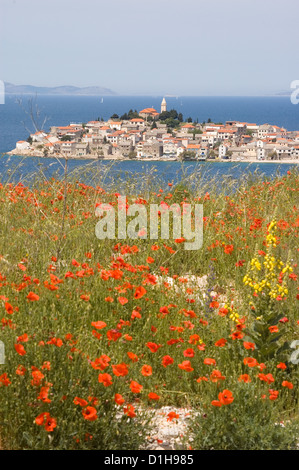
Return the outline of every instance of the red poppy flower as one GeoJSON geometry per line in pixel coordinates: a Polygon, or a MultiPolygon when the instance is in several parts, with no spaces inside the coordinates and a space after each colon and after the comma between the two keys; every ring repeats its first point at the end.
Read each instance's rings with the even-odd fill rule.
{"type": "Polygon", "coordinates": [[[167,417],[167,421],[171,421],[170,422],[174,419],[179,419],[179,414],[178,414],[173,411],[169,413],[168,413],[167,417]]]}
{"type": "Polygon", "coordinates": [[[256,359],[255,359],[251,357],[246,357],[245,359],[244,357],[243,363],[249,367],[254,367],[259,365],[256,359]]]}
{"type": "Polygon", "coordinates": [[[82,294],[81,296],[80,294],[80,298],[85,301],[88,302],[90,298],[90,295],[86,294],[82,294]]]}
{"type": "Polygon", "coordinates": [[[205,358],[203,362],[205,365],[215,365],[216,363],[215,359],[211,358],[205,358]]]}
{"type": "Polygon", "coordinates": [[[36,416],[35,423],[38,425],[43,425],[46,431],[48,432],[52,432],[57,425],[56,419],[50,416],[51,415],[47,412],[43,412],[45,413],[41,413],[37,418],[36,416]]]}
{"type": "Polygon", "coordinates": [[[292,383],[287,381],[283,381],[282,384],[283,387],[286,387],[290,389],[293,389],[293,385],[292,383]]]}
{"type": "Polygon", "coordinates": [[[98,418],[97,413],[97,409],[91,406],[88,406],[82,410],[82,414],[85,420],[90,421],[94,421],[98,418]]]}
{"type": "Polygon", "coordinates": [[[152,251],[156,251],[159,250],[160,247],[157,245],[152,245],[151,248],[152,251]]]}
{"type": "Polygon", "coordinates": [[[187,371],[185,372],[190,372],[194,370],[191,365],[190,361],[186,361],[188,360],[184,361],[180,364],[178,364],[178,367],[181,369],[187,371]]]}
{"type": "Polygon", "coordinates": [[[50,417],[50,414],[48,412],[44,412],[42,413],[35,418],[35,423],[40,426],[44,424],[46,418],[50,417]]]}
{"type": "Polygon", "coordinates": [[[10,303],[6,302],[5,304],[5,308],[8,314],[13,314],[14,309],[13,308],[13,307],[10,303]]]}
{"type": "Polygon", "coordinates": [[[288,323],[289,321],[287,317],[284,317],[280,319],[279,322],[282,323],[288,323]]]}
{"type": "Polygon", "coordinates": [[[153,353],[157,352],[157,351],[162,345],[151,342],[147,342],[149,343],[146,343],[146,345],[150,350],[153,353]]]}
{"type": "Polygon", "coordinates": [[[232,403],[234,399],[232,392],[226,389],[222,391],[224,392],[219,393],[218,398],[220,402],[224,405],[226,405],[232,403]]]}
{"type": "Polygon", "coordinates": [[[223,307],[219,309],[218,314],[219,316],[223,317],[227,315],[228,313],[228,309],[227,309],[224,307],[223,307]]]}
{"type": "Polygon", "coordinates": [[[116,393],[114,399],[115,403],[119,405],[122,405],[125,401],[121,394],[116,393]]]}
{"type": "Polygon", "coordinates": [[[104,374],[99,374],[98,378],[98,382],[103,384],[106,388],[107,387],[112,385],[112,378],[109,374],[105,373],[102,373],[104,374]]]}
{"type": "Polygon", "coordinates": [[[141,370],[141,374],[144,376],[151,376],[152,374],[152,367],[149,365],[143,365],[142,369],[141,370]]]}
{"type": "Polygon", "coordinates": [[[31,384],[34,386],[39,386],[41,382],[44,378],[45,377],[38,369],[34,369],[32,372],[32,379],[31,384]]]}
{"type": "Polygon", "coordinates": [[[214,400],[210,403],[214,406],[217,407],[221,407],[222,405],[221,401],[214,400]]]}
{"type": "Polygon", "coordinates": [[[107,333],[107,337],[109,341],[117,341],[117,339],[118,339],[123,335],[117,330],[112,329],[114,330],[108,330],[107,333]]]}
{"type": "Polygon", "coordinates": [[[270,388],[269,393],[269,399],[273,401],[277,399],[279,394],[279,391],[271,390],[270,388]]]}
{"type": "Polygon", "coordinates": [[[141,298],[142,297],[146,294],[147,291],[146,290],[143,286],[138,286],[140,287],[137,287],[134,294],[134,298],[137,299],[141,298]]]}
{"type": "Polygon", "coordinates": [[[218,370],[213,370],[210,376],[210,378],[211,382],[216,383],[220,380],[225,380],[225,376],[222,376],[221,372],[218,370]]]}
{"type": "Polygon", "coordinates": [[[138,357],[135,353],[131,352],[127,352],[128,357],[133,361],[131,362],[136,362],[138,361],[138,357]]]}
{"type": "Polygon", "coordinates": [[[131,319],[133,319],[138,318],[138,319],[142,318],[142,317],[139,311],[135,309],[132,311],[131,319]]]}
{"type": "Polygon", "coordinates": [[[37,399],[43,401],[45,403],[51,403],[51,401],[48,397],[49,389],[51,388],[48,386],[44,386],[46,387],[42,387],[38,396],[37,395],[37,399]]]}
{"type": "Polygon", "coordinates": [[[14,346],[17,353],[21,356],[22,356],[26,355],[26,351],[23,345],[19,344],[15,344],[14,346]]]}
{"type": "Polygon", "coordinates": [[[75,405],[80,405],[82,407],[86,407],[88,404],[89,403],[85,400],[81,398],[77,397],[75,397],[73,401],[75,405]]]}
{"type": "MultiPolygon", "coordinates": [[[[16,371],[16,374],[20,376],[26,375],[25,374],[27,370],[23,365],[19,365],[16,371]]],[[[0,377],[0,383],[1,381],[1,375],[0,377]]]]}
{"type": "Polygon", "coordinates": [[[251,379],[249,375],[247,374],[242,374],[244,375],[240,375],[238,379],[239,383],[240,382],[248,383],[251,382],[251,379]]]}
{"type": "Polygon", "coordinates": [[[259,375],[258,373],[258,378],[262,381],[264,381],[269,384],[273,383],[275,379],[274,378],[271,373],[267,374],[264,374],[260,373],[259,375]]]}
{"type": "Polygon", "coordinates": [[[136,415],[135,410],[133,406],[129,404],[128,406],[124,408],[124,415],[125,413],[128,417],[132,418],[136,417],[136,415]]]}
{"type": "Polygon", "coordinates": [[[190,335],[188,342],[191,344],[196,345],[196,343],[200,340],[200,336],[197,334],[192,334],[194,335],[190,335]]]}
{"type": "Polygon", "coordinates": [[[227,254],[231,254],[233,252],[234,248],[234,246],[232,245],[226,245],[224,248],[224,252],[227,254]]]}
{"type": "Polygon", "coordinates": [[[108,325],[104,322],[102,321],[98,321],[96,322],[92,322],[91,324],[94,328],[98,329],[102,329],[106,327],[108,325]]]}
{"type": "Polygon", "coordinates": [[[27,334],[26,333],[22,335],[17,338],[17,342],[20,343],[28,342],[29,338],[27,334]]]}
{"type": "Polygon", "coordinates": [[[286,364],[281,362],[281,364],[280,362],[277,366],[277,368],[284,370],[287,368],[286,364]]]}
{"type": "Polygon", "coordinates": [[[124,363],[123,363],[116,365],[112,365],[112,367],[114,375],[119,376],[125,376],[127,375],[129,371],[128,370],[128,366],[124,363]]]}
{"type": "Polygon", "coordinates": [[[39,300],[39,296],[36,294],[32,292],[29,292],[27,296],[27,299],[30,301],[37,301],[39,300]]]}
{"type": "Polygon", "coordinates": [[[130,388],[133,393],[140,393],[142,391],[143,387],[142,385],[135,381],[131,381],[130,388]]]}
{"type": "Polygon", "coordinates": [[[148,394],[148,398],[151,400],[159,400],[160,398],[160,396],[153,392],[151,392],[148,394]]]}
{"type": "Polygon", "coordinates": [[[245,336],[244,335],[242,332],[238,331],[235,332],[234,331],[231,335],[231,338],[234,340],[241,339],[245,336]]]}
{"type": "Polygon", "coordinates": [[[195,353],[193,349],[191,348],[186,349],[183,353],[184,357],[192,357],[190,358],[194,357],[195,353]]]}
{"type": "Polygon", "coordinates": [[[96,358],[94,362],[91,362],[91,366],[95,369],[97,370],[98,369],[103,370],[109,366],[109,361],[112,359],[106,355],[102,355],[100,358],[96,358]]]}
{"type": "MultiPolygon", "coordinates": [[[[0,375],[0,386],[3,385],[7,387],[7,386],[11,384],[11,382],[8,377],[7,373],[2,373],[4,374],[0,375]]],[[[21,375],[25,375],[23,374],[18,374],[21,375]]],[[[23,366],[18,366],[21,367],[23,366]]]]}
{"type": "Polygon", "coordinates": [[[173,364],[174,361],[172,357],[168,355],[167,355],[163,357],[162,361],[162,365],[165,367],[169,366],[169,365],[173,364]]]}
{"type": "Polygon", "coordinates": [[[169,308],[166,306],[162,306],[164,307],[160,307],[159,312],[165,314],[169,314],[169,308]]]}
{"type": "Polygon", "coordinates": [[[197,379],[195,380],[199,383],[203,381],[206,382],[210,381],[209,380],[207,377],[203,376],[201,377],[200,377],[197,379]]]}
{"type": "Polygon", "coordinates": [[[216,342],[215,341],[215,346],[220,347],[224,347],[226,345],[227,341],[226,339],[222,338],[220,339],[216,342]]]}
{"type": "Polygon", "coordinates": [[[183,237],[179,238],[178,238],[174,240],[175,242],[175,243],[179,244],[184,242],[185,240],[185,238],[183,237]]]}

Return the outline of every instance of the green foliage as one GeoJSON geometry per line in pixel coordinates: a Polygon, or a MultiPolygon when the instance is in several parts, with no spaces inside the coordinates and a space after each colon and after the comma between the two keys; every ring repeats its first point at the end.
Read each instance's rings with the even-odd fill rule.
{"type": "Polygon", "coordinates": [[[285,342],[281,343],[281,339],[285,338],[285,329],[283,324],[278,322],[283,318],[283,314],[276,309],[273,301],[269,303],[265,298],[260,303],[258,311],[260,314],[250,325],[245,331],[247,335],[248,341],[254,342],[256,346],[255,358],[256,356],[261,363],[275,357],[279,361],[286,361],[289,356],[290,350],[289,343],[285,342]],[[279,328],[277,332],[271,332],[271,327],[274,327],[279,324],[279,328]]]}
{"type": "Polygon", "coordinates": [[[187,132],[194,135],[198,134],[202,134],[203,132],[199,129],[192,129],[187,132]]]}
{"type": "Polygon", "coordinates": [[[67,141],[71,141],[72,139],[73,138],[69,135],[65,135],[63,136],[62,136],[60,140],[63,142],[67,141]]]}
{"type": "Polygon", "coordinates": [[[192,160],[196,159],[196,152],[188,150],[186,150],[182,152],[180,156],[181,160],[192,160]]]}
{"type": "Polygon", "coordinates": [[[286,349],[286,366],[278,369],[279,348],[298,339],[297,257],[298,239],[296,201],[298,190],[298,173],[295,169],[285,177],[277,176],[267,183],[264,178],[253,175],[237,181],[207,178],[202,166],[188,176],[183,165],[179,184],[169,182],[169,187],[155,171],[137,177],[126,173],[106,182],[107,174],[96,161],[98,167],[83,165],[64,182],[56,179],[45,180],[42,170],[29,185],[1,184],[0,273],[2,302],[1,339],[5,344],[6,364],[0,367],[0,428],[2,447],[13,449],[139,449],[152,426],[146,414],[148,407],[172,406],[189,407],[199,414],[192,421],[193,442],[187,441],[196,449],[293,449],[296,436],[296,411],[298,407],[298,367],[288,359],[290,351],[286,349]],[[115,205],[120,191],[127,195],[128,207],[138,199],[140,204],[202,203],[204,207],[204,240],[201,250],[186,251],[180,240],[150,239],[98,240],[95,236],[96,217],[94,210],[99,201],[115,205]],[[259,303],[242,281],[257,247],[264,249],[270,220],[276,209],[279,259],[286,264],[288,248],[292,254],[293,277],[285,276],[289,296],[270,308],[268,304],[259,303]],[[96,408],[98,419],[89,422],[82,413],[85,408],[73,402],[77,396],[96,408]],[[34,421],[43,412],[49,412],[57,421],[57,426],[50,432],[34,421]],[[211,404],[225,388],[232,391],[234,398],[232,403],[217,408],[211,404]],[[219,310],[225,302],[233,302],[235,315],[220,316],[219,310]],[[128,365],[128,375],[114,375],[113,366],[124,363],[128,365]],[[111,360],[102,371],[93,361],[107,354],[111,360]],[[111,375],[113,384],[105,386],[97,378],[104,372],[111,375]],[[143,387],[140,393],[132,393],[130,380],[137,380],[143,387]],[[32,383],[35,368],[44,375],[39,385],[32,383]],[[278,323],[280,337],[266,331],[269,325],[278,323]],[[49,402],[39,396],[42,386],[49,386],[49,402]],[[243,360],[250,355],[260,363],[251,368],[243,360]],[[123,411],[130,403],[137,415],[131,418],[123,411]],[[164,355],[171,355],[173,363],[164,368],[162,362],[164,355]],[[152,375],[144,376],[141,371],[144,365],[152,366],[152,375]],[[250,383],[239,382],[240,374],[250,374],[250,383]],[[156,392],[160,397],[154,404],[148,397],[149,392],[156,392]],[[115,393],[123,395],[124,404],[115,404],[115,393]],[[135,295],[137,286],[147,290],[141,298],[135,295]],[[192,371],[181,368],[184,360],[190,360],[192,371]],[[160,347],[153,353],[147,345],[152,341],[160,347]],[[222,373],[220,381],[212,381],[215,370],[222,373]],[[243,342],[255,342],[255,349],[246,349],[243,342]],[[100,321],[107,324],[99,330],[91,323],[100,321]],[[38,293],[39,299],[31,302],[29,292],[38,293]],[[261,348],[279,346],[275,354],[261,348]],[[24,345],[27,354],[22,355],[15,348],[24,345]],[[138,361],[129,359],[128,352],[134,352],[138,361]],[[108,334],[120,333],[118,339],[111,339],[108,334]],[[20,366],[26,369],[23,375],[16,373],[20,366]],[[215,362],[205,364],[205,358],[213,358],[215,362]],[[226,341],[222,347],[215,343],[221,339],[226,341]],[[118,297],[126,297],[127,302],[121,304],[118,297]],[[271,389],[278,392],[277,396],[269,394],[271,389]],[[289,320],[281,325],[281,316],[289,320]],[[254,301],[257,311],[250,310],[254,301]],[[4,372],[11,383],[5,383],[4,372]]]}
{"type": "Polygon", "coordinates": [[[192,423],[190,431],[193,435],[192,447],[197,450],[295,450],[297,447],[297,440],[299,428],[298,421],[293,421],[287,420],[282,423],[279,411],[273,402],[264,400],[257,399],[256,394],[256,389],[249,384],[243,384],[239,389],[234,401],[231,405],[223,406],[220,408],[212,406],[200,414],[192,423]]]}
{"type": "Polygon", "coordinates": [[[131,159],[135,159],[137,155],[137,152],[133,151],[130,151],[128,155],[128,158],[131,159]]]}
{"type": "Polygon", "coordinates": [[[178,127],[181,122],[183,122],[183,117],[182,113],[178,113],[176,110],[172,109],[173,110],[162,112],[159,116],[159,120],[166,123],[168,127],[173,128],[178,127]]]}
{"type": "Polygon", "coordinates": [[[140,118],[139,114],[136,109],[134,112],[131,108],[128,113],[123,113],[125,114],[121,115],[120,119],[123,120],[130,120],[136,118],[140,118]]]}

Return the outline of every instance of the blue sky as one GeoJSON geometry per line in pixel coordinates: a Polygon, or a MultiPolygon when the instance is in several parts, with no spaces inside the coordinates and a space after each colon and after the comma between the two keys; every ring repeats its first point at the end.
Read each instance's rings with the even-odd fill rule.
{"type": "Polygon", "coordinates": [[[298,46],[299,42],[299,0],[208,0],[30,0],[0,0],[0,79],[17,84],[31,84],[41,86],[73,85],[80,86],[98,85],[110,88],[120,94],[225,95],[255,95],[272,94],[290,89],[290,83],[299,78],[298,46]]]}

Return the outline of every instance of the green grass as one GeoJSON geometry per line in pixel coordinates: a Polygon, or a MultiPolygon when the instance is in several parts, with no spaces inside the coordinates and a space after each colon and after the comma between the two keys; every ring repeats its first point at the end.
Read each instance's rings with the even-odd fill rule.
{"type": "MultiPolygon", "coordinates": [[[[0,289],[2,316],[0,338],[5,344],[6,360],[0,367],[0,430],[3,446],[12,449],[138,449],[149,432],[150,424],[145,424],[147,407],[188,405],[200,412],[200,417],[191,425],[195,448],[256,448],[256,441],[264,435],[263,425],[265,412],[269,418],[268,427],[275,443],[280,438],[284,449],[294,446],[294,432],[280,436],[285,428],[276,428],[277,420],[296,422],[298,407],[298,366],[290,361],[290,343],[298,338],[298,199],[298,170],[284,177],[278,176],[268,181],[256,176],[239,182],[239,186],[221,188],[219,181],[207,188],[202,178],[187,180],[182,184],[160,192],[160,180],[152,178],[150,189],[128,193],[128,206],[139,197],[147,208],[150,203],[202,203],[204,210],[204,241],[201,250],[185,251],[184,244],[169,240],[98,240],[95,235],[96,218],[95,209],[97,202],[117,203],[118,186],[103,190],[99,185],[89,186],[67,175],[67,181],[47,180],[38,175],[30,187],[7,182],[0,187],[0,289]],[[253,296],[254,290],[243,282],[245,274],[250,272],[250,261],[257,256],[263,264],[264,256],[257,253],[270,250],[274,258],[291,267],[281,280],[288,290],[281,300],[271,299],[267,288],[253,296]],[[234,402],[217,407],[212,404],[223,390],[232,391],[234,402]],[[269,224],[274,218],[277,222],[276,233],[277,247],[269,246],[267,239],[269,224]],[[38,425],[35,420],[43,412],[56,420],[38,425]],[[87,405],[96,410],[95,421],[85,420],[87,405]],[[107,386],[98,380],[101,374],[109,374],[112,384],[107,386]],[[258,365],[251,368],[243,362],[246,357],[255,358],[258,365]],[[138,394],[130,388],[132,380],[143,386],[138,394]],[[125,364],[123,375],[115,375],[115,365],[125,364]],[[146,376],[142,374],[143,365],[151,366],[153,374],[146,376]],[[239,376],[249,374],[251,383],[239,382],[239,376]],[[121,394],[125,403],[120,405],[115,402],[115,394],[121,394]],[[173,362],[165,367],[162,363],[164,356],[170,356],[173,362]],[[212,373],[219,370],[224,378],[214,381],[212,373]],[[83,406],[74,403],[75,396],[88,402],[83,406]],[[103,329],[96,329],[91,323],[104,321],[103,329]],[[134,293],[141,286],[147,291],[140,297],[134,293]],[[279,333],[270,333],[269,326],[278,325],[279,333]],[[156,393],[160,400],[149,400],[148,393],[156,393]],[[27,353],[17,352],[15,345],[22,345],[27,353]],[[254,343],[254,349],[245,349],[244,342],[254,343]],[[270,398],[270,389],[278,392],[277,399],[270,398]],[[252,432],[249,437],[245,430],[252,421],[252,432]],[[225,339],[225,346],[214,345],[219,339],[225,339]],[[270,374],[274,379],[263,379],[259,374],[270,374]],[[206,284],[196,282],[207,274],[206,284]],[[107,363],[95,360],[108,355],[107,363]],[[293,388],[283,387],[282,382],[292,383],[293,388]],[[215,363],[204,364],[206,358],[214,359],[215,363]],[[284,369],[276,367],[281,361],[286,365],[284,369]],[[37,295],[36,300],[31,300],[30,291],[37,295]],[[228,312],[220,314],[225,304],[228,312]],[[131,405],[135,411],[128,416],[131,405]]],[[[275,270],[275,284],[280,273],[275,270]]],[[[269,438],[263,445],[269,447],[269,438]]]]}

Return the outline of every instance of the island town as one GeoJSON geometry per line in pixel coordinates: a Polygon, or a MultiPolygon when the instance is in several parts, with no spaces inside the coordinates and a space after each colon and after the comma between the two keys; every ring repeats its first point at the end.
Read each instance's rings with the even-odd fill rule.
{"type": "Polygon", "coordinates": [[[160,112],[151,107],[140,110],[130,111],[121,116],[114,114],[106,121],[102,118],[83,123],[71,123],[66,126],[52,126],[49,131],[39,130],[31,134],[26,141],[21,140],[16,143],[16,148],[7,154],[14,155],[23,155],[43,157],[55,157],[86,159],[114,159],[125,160],[132,159],[141,160],[148,159],[157,160],[240,161],[299,162],[299,131],[291,131],[273,124],[262,124],[234,121],[227,121],[223,123],[215,123],[209,119],[205,122],[200,123],[189,117],[185,122],[182,115],[173,109],[168,111],[166,99],[162,99],[160,112]]]}

